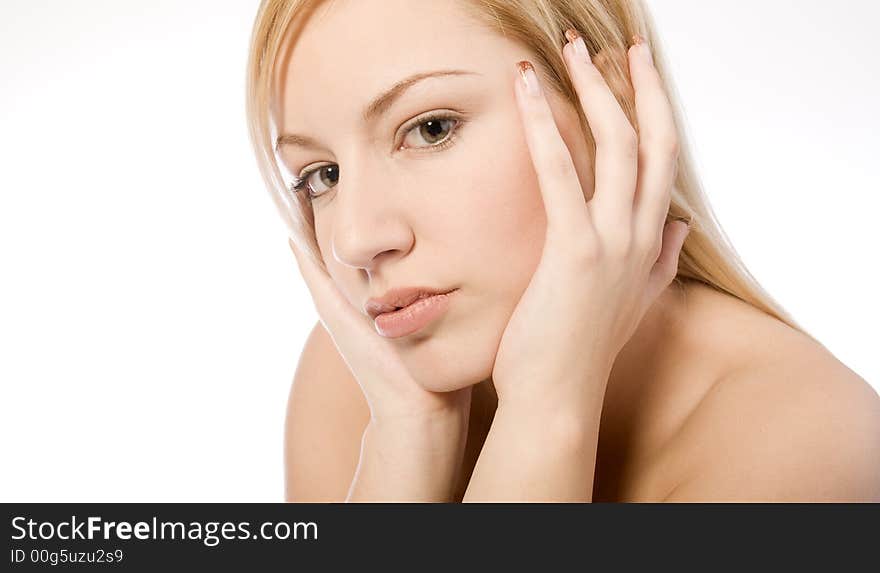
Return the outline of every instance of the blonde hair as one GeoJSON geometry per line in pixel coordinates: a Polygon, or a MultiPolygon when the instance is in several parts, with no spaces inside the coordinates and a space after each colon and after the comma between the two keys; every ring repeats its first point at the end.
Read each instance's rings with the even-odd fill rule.
{"type": "MultiPolygon", "coordinates": [[[[593,165],[595,157],[595,142],[561,55],[565,29],[572,27],[582,34],[592,57],[634,128],[638,131],[633,87],[630,79],[627,52],[633,34],[641,35],[651,48],[656,66],[672,106],[678,133],[680,150],[674,189],[669,210],[669,218],[691,218],[691,230],[682,248],[676,280],[692,279],[734,296],[812,338],[758,283],[746,268],[721,227],[703,191],[695,171],[675,85],[670,77],[652,17],[642,0],[462,0],[462,4],[475,17],[508,38],[527,46],[536,55],[533,63],[542,75],[542,83],[563,96],[577,111],[593,165]]],[[[272,81],[276,72],[276,60],[285,35],[293,32],[323,0],[262,0],[254,23],[247,69],[247,115],[250,136],[261,173],[274,201],[286,223],[292,239],[323,266],[314,231],[314,219],[310,201],[288,190],[276,160],[271,112],[272,81]]]]}

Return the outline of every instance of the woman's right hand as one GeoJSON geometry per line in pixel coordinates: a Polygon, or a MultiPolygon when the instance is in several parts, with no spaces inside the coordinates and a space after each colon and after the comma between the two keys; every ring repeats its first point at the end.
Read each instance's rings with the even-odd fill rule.
{"type": "Polygon", "coordinates": [[[434,392],[424,389],[415,381],[389,341],[377,333],[371,324],[369,317],[357,311],[343,295],[325,269],[308,253],[302,251],[290,238],[289,244],[295,256],[301,273],[308,287],[321,321],[361,388],[368,403],[373,420],[382,422],[417,421],[451,418],[463,419],[466,424],[470,410],[471,386],[451,392],[434,392]]]}
{"type": "Polygon", "coordinates": [[[460,479],[469,420],[472,386],[446,393],[427,391],[415,381],[393,347],[373,329],[367,316],[360,313],[346,299],[323,267],[310,254],[302,252],[290,238],[289,243],[309,289],[322,323],[360,386],[371,410],[371,419],[363,435],[359,464],[345,501],[367,501],[454,502],[460,479]]]}

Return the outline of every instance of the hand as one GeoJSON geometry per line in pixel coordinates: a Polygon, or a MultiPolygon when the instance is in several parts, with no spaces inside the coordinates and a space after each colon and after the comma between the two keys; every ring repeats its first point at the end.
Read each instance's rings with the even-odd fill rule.
{"type": "Polygon", "coordinates": [[[676,276],[678,258],[689,227],[683,221],[664,222],[668,212],[678,156],[677,134],[670,105],[645,43],[629,49],[628,58],[635,91],[640,136],[634,130],[597,68],[569,42],[563,49],[563,57],[596,141],[595,194],[587,202],[567,147],[561,137],[544,94],[530,95],[518,77],[515,91],[530,153],[536,170],[547,216],[546,237],[541,259],[502,336],[492,374],[499,403],[535,404],[537,400],[557,406],[599,401],[599,406],[616,356],[635,331],[648,308],[676,276]]]}
{"type": "Polygon", "coordinates": [[[410,421],[417,422],[451,418],[462,419],[466,430],[471,398],[471,385],[456,391],[441,393],[426,390],[415,381],[393,347],[373,329],[368,317],[357,311],[343,295],[325,269],[309,254],[300,250],[293,240],[289,238],[289,243],[314,302],[321,321],[361,388],[369,405],[373,421],[383,422],[410,421]]]}

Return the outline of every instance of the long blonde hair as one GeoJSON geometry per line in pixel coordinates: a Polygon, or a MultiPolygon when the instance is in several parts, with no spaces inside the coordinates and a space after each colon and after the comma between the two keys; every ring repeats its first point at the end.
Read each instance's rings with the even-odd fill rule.
{"type": "MultiPolygon", "coordinates": [[[[681,251],[676,280],[693,279],[738,298],[812,338],[758,283],[746,268],[721,227],[703,191],[695,170],[675,86],[668,72],[663,50],[656,33],[653,19],[643,0],[460,0],[475,17],[505,36],[526,46],[535,54],[534,64],[542,75],[542,83],[563,96],[577,111],[591,158],[595,165],[595,142],[559,50],[565,41],[564,31],[571,26],[582,34],[592,57],[636,131],[638,127],[633,87],[630,79],[627,52],[633,35],[640,34],[651,48],[656,66],[672,106],[679,137],[680,150],[674,190],[669,211],[669,218],[691,218],[691,230],[681,251]]],[[[262,0],[254,23],[247,69],[247,115],[250,137],[264,181],[289,230],[291,238],[319,263],[323,265],[314,232],[314,218],[309,201],[288,190],[276,159],[271,110],[272,79],[276,72],[276,60],[285,34],[293,32],[323,0],[262,0]]]]}

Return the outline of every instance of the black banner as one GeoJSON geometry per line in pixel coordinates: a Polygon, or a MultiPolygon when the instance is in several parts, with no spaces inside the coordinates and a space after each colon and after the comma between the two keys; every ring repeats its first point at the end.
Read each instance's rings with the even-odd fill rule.
{"type": "Polygon", "coordinates": [[[453,566],[455,571],[469,571],[478,564],[493,566],[509,563],[548,570],[589,569],[600,560],[624,568],[645,565],[696,566],[703,570],[736,563],[751,567],[773,556],[789,567],[798,562],[844,570],[874,562],[878,539],[879,504],[280,504],[114,504],[3,504],[7,544],[2,571],[40,571],[71,569],[94,571],[169,571],[216,568],[247,571],[292,571],[303,565],[333,571],[338,567],[360,566],[394,571],[453,566]],[[704,554],[719,562],[705,562],[704,554]]]}

